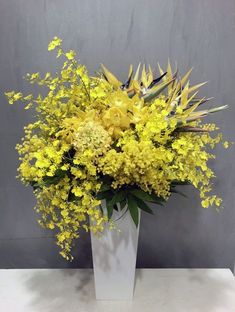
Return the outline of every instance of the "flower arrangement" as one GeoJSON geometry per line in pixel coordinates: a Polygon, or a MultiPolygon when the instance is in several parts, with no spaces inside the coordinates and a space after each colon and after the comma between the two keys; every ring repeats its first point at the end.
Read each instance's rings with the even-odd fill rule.
{"type": "MultiPolygon", "coordinates": [[[[177,185],[191,184],[198,189],[204,209],[210,205],[221,206],[222,199],[211,193],[212,189],[211,179],[216,177],[207,164],[208,160],[215,157],[211,151],[222,139],[221,133],[211,134],[218,130],[215,124],[203,123],[203,118],[209,114],[223,110],[228,106],[197,110],[210,99],[198,97],[198,90],[204,83],[191,86],[189,82],[190,70],[180,79],[177,70],[173,73],[169,62],[165,73],[159,65],[160,76],[155,78],[151,68],[139,65],[136,71],[130,66],[128,77],[124,83],[119,80],[106,68],[102,65],[102,72],[94,77],[89,76],[86,67],[76,60],[74,51],[63,52],[61,39],[55,37],[48,47],[48,51],[57,50],[57,57],[64,57],[64,62],[60,71],[54,75],[47,73],[43,78],[39,73],[27,74],[26,79],[32,84],[36,83],[43,88],[43,93],[35,97],[31,94],[27,95],[15,91],[5,93],[10,104],[19,100],[25,105],[25,109],[33,108],[36,112],[35,121],[25,127],[25,135],[21,144],[16,145],[20,157],[19,176],[24,184],[32,186],[37,200],[36,210],[41,216],[39,223],[47,228],[56,230],[57,243],[61,248],[61,255],[68,260],[72,260],[71,249],[74,241],[79,235],[81,229],[90,230],[100,234],[109,220],[112,228],[111,218],[114,210],[129,212],[137,227],[139,218],[139,209],[149,213],[154,213],[147,203],[155,203],[162,205],[176,190],[177,185]],[[101,204],[101,200],[106,200],[106,211],[101,204]]],[[[226,149],[230,143],[223,141],[226,149]]]]}

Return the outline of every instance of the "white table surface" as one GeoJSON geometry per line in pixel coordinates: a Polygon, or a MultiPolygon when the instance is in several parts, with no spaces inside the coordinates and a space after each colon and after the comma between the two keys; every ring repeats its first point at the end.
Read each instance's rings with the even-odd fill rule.
{"type": "Polygon", "coordinates": [[[97,312],[127,312],[131,311],[140,312],[230,312],[235,311],[235,279],[232,273],[229,269],[139,269],[136,273],[136,284],[133,302],[103,301],[96,301],[95,296],[93,274],[93,270],[87,269],[14,269],[10,270],[0,270],[0,312],[97,312]]]}

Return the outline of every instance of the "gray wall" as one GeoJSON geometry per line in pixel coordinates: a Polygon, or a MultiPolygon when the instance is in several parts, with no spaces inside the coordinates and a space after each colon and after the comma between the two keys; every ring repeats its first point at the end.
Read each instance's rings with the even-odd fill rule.
{"type": "MultiPolygon", "coordinates": [[[[230,109],[222,114],[212,116],[228,139],[234,140],[235,94],[235,1],[171,0],[165,1],[121,0],[117,1],[99,0],[82,1],[76,0],[0,0],[0,105],[1,150],[0,173],[0,268],[60,267],[88,267],[92,266],[89,235],[84,235],[79,241],[75,250],[76,260],[70,264],[60,257],[51,232],[41,229],[36,223],[36,213],[32,210],[35,202],[30,188],[25,188],[15,179],[17,164],[17,155],[14,147],[23,134],[22,127],[31,120],[31,112],[23,110],[19,105],[9,106],[3,95],[4,91],[11,89],[29,91],[28,85],[21,78],[28,72],[55,70],[58,65],[55,55],[47,53],[47,43],[56,35],[64,39],[65,48],[78,50],[81,61],[86,64],[91,72],[98,69],[99,63],[104,63],[121,77],[127,74],[127,65],[132,62],[135,66],[139,61],[156,66],[157,61],[164,65],[169,57],[173,62],[177,61],[182,73],[191,66],[195,68],[192,78],[193,83],[209,80],[209,84],[201,89],[204,96],[215,96],[214,105],[230,104],[230,109]]],[[[224,197],[224,210],[217,214],[214,209],[201,209],[197,192],[187,186],[188,199],[173,196],[165,208],[156,208],[156,216],[142,215],[137,266],[142,267],[232,267],[235,259],[235,175],[234,148],[227,151],[221,148],[216,148],[217,160],[211,164],[217,175],[215,182],[216,192],[224,197]]]]}

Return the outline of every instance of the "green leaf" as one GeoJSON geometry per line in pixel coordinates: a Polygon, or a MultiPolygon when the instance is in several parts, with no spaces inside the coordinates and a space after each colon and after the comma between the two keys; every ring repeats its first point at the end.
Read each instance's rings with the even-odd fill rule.
{"type": "Polygon", "coordinates": [[[118,211],[118,207],[117,204],[114,204],[113,206],[114,210],[118,211]]]}
{"type": "Polygon", "coordinates": [[[128,197],[128,208],[130,212],[130,214],[136,226],[137,227],[138,227],[139,221],[139,211],[137,203],[135,200],[135,198],[129,194],[128,197]]]}
{"type": "Polygon", "coordinates": [[[62,178],[66,176],[67,172],[60,169],[58,169],[57,171],[56,169],[55,175],[51,177],[49,176],[44,176],[43,179],[43,185],[46,186],[53,184],[55,184],[59,182],[62,178]]]}
{"type": "Polygon", "coordinates": [[[126,205],[127,201],[126,202],[126,197],[124,200],[120,201],[120,207],[122,211],[126,205]]]}
{"type": "Polygon", "coordinates": [[[35,190],[42,188],[41,187],[38,183],[34,181],[30,181],[29,183],[32,187],[34,191],[35,190]]]}
{"type": "Polygon", "coordinates": [[[100,192],[96,195],[96,198],[102,200],[100,199],[104,199],[106,200],[107,214],[109,220],[112,216],[113,212],[113,210],[117,210],[118,212],[118,208],[117,204],[125,200],[126,196],[125,192],[122,190],[120,190],[115,193],[113,191],[109,190],[108,191],[100,192]]]}
{"type": "Polygon", "coordinates": [[[162,197],[160,197],[153,193],[150,194],[150,195],[152,199],[152,203],[153,202],[162,206],[163,206],[163,203],[167,201],[162,197]]]}
{"type": "Polygon", "coordinates": [[[184,180],[186,181],[173,180],[171,183],[172,186],[181,185],[190,185],[191,184],[190,181],[184,180]]]}
{"type": "Polygon", "coordinates": [[[135,198],[135,200],[139,208],[144,211],[151,214],[155,214],[154,213],[152,210],[145,202],[138,198],[135,198]]]}
{"type": "Polygon", "coordinates": [[[122,190],[120,190],[116,192],[111,201],[111,202],[113,205],[118,203],[125,199],[126,195],[124,191],[122,190]]]}
{"type": "Polygon", "coordinates": [[[101,192],[97,193],[95,197],[97,197],[95,198],[99,200],[106,199],[111,199],[113,196],[113,192],[111,191],[103,191],[105,192],[101,192]]]}
{"type": "Polygon", "coordinates": [[[67,175],[67,171],[66,171],[59,169],[57,171],[56,169],[54,176],[44,176],[42,180],[43,181],[39,183],[37,182],[31,181],[30,184],[33,188],[35,190],[39,188],[40,188],[51,185],[52,184],[57,184],[61,179],[67,175]]]}
{"type": "Polygon", "coordinates": [[[98,206],[102,214],[103,217],[104,213],[102,205],[101,204],[98,206]]]}
{"type": "Polygon", "coordinates": [[[102,184],[101,188],[100,188],[99,192],[103,192],[107,191],[111,189],[111,186],[107,184],[102,184]]]}
{"type": "Polygon", "coordinates": [[[106,203],[107,213],[108,220],[110,220],[112,216],[114,207],[113,206],[113,205],[110,201],[106,199],[106,203]]]}
{"type": "Polygon", "coordinates": [[[152,193],[151,194],[147,193],[140,189],[133,189],[135,190],[131,190],[130,192],[133,196],[142,200],[142,201],[146,201],[155,203],[160,205],[163,206],[163,202],[165,202],[165,199],[161,197],[158,197],[156,194],[152,193]]]}
{"type": "Polygon", "coordinates": [[[149,202],[153,201],[153,199],[150,195],[150,194],[147,193],[140,189],[132,189],[134,190],[130,190],[130,193],[136,197],[142,200],[147,201],[151,201],[149,202]]]}

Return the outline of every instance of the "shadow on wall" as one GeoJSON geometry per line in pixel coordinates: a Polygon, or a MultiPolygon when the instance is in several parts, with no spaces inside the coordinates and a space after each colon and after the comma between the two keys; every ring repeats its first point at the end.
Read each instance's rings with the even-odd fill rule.
{"type": "Polygon", "coordinates": [[[226,211],[221,210],[218,214],[213,207],[206,209],[202,208],[198,192],[196,192],[192,186],[178,188],[187,195],[187,199],[178,195],[173,195],[165,205],[164,207],[158,206],[153,206],[154,216],[143,213],[140,226],[140,233],[137,260],[137,267],[154,268],[194,268],[203,268],[224,267],[224,263],[229,263],[231,270],[233,265],[233,255],[225,259],[226,251],[222,258],[221,249],[226,250],[228,244],[220,233],[225,231],[224,219],[226,216],[226,211]]]}

